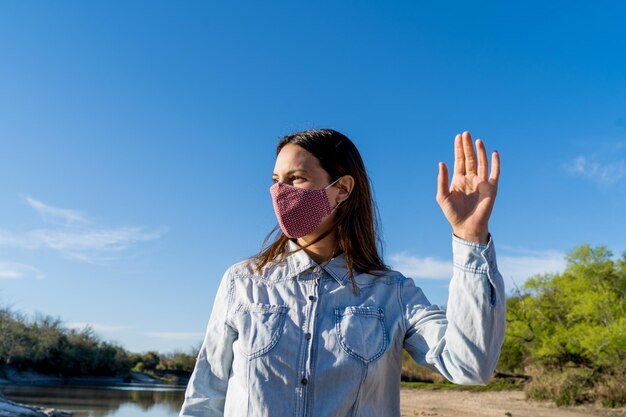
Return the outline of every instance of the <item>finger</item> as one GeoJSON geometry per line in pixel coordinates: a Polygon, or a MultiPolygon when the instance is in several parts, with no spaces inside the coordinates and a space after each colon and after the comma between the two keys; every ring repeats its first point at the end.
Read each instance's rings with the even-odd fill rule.
{"type": "Polygon", "coordinates": [[[463,148],[464,153],[465,157],[465,167],[466,173],[470,174],[476,174],[476,155],[473,147],[472,140],[471,136],[469,132],[465,131],[462,136],[463,148]]]}
{"type": "Polygon", "coordinates": [[[500,173],[500,161],[499,154],[496,150],[492,154],[492,163],[491,172],[490,176],[489,181],[490,184],[497,187],[499,177],[500,173]]]}
{"type": "Polygon", "coordinates": [[[448,179],[448,172],[447,167],[444,162],[439,162],[438,186],[437,194],[436,198],[438,202],[445,200],[449,194],[448,179]]]}
{"type": "Polygon", "coordinates": [[[476,142],[476,146],[478,154],[478,177],[483,180],[487,181],[488,177],[488,166],[486,150],[483,142],[480,138],[476,142]]]}
{"type": "Polygon", "coordinates": [[[455,135],[455,145],[454,143],[455,154],[454,175],[465,175],[465,157],[462,142],[462,138],[460,134],[455,135]]]}

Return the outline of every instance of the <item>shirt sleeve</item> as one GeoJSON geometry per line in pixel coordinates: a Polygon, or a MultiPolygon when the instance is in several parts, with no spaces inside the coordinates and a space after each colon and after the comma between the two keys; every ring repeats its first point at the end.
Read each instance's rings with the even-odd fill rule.
{"type": "Polygon", "coordinates": [[[195,366],[185,392],[184,401],[179,414],[180,417],[212,417],[223,416],[226,395],[233,357],[232,345],[237,336],[236,330],[228,323],[228,313],[233,299],[233,280],[229,268],[224,274],[218,288],[202,345],[198,354],[195,366]]]}
{"type": "Polygon", "coordinates": [[[490,233],[488,243],[484,244],[464,240],[452,235],[453,259],[453,275],[449,287],[449,295],[447,312],[435,305],[431,305],[421,290],[417,287],[412,279],[404,277],[400,287],[400,302],[403,312],[406,329],[404,347],[417,363],[438,371],[447,379],[453,383],[470,385],[483,385],[488,383],[495,369],[504,339],[506,318],[506,304],[504,283],[497,267],[495,250],[490,233]]]}

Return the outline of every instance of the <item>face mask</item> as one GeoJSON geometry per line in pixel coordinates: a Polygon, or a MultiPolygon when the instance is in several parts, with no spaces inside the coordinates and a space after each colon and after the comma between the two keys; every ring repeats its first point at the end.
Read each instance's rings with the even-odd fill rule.
{"type": "Polygon", "coordinates": [[[321,223],[324,217],[332,213],[341,202],[332,209],[325,190],[337,182],[341,177],[339,178],[322,189],[308,189],[300,188],[281,182],[274,183],[270,188],[274,208],[279,224],[285,235],[291,238],[297,238],[308,234],[315,230],[321,223]]]}

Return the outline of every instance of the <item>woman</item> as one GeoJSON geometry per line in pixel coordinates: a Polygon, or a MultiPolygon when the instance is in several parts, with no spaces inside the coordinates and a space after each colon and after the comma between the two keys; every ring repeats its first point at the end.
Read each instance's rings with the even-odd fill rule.
{"type": "Polygon", "coordinates": [[[403,347],[417,363],[438,371],[455,384],[487,384],[495,368],[504,336],[505,318],[505,298],[503,280],[497,269],[494,245],[488,230],[488,220],[494,204],[499,173],[499,155],[494,151],[490,178],[484,143],[476,140],[477,156],[469,132],[455,137],[455,169],[450,189],[446,165],[439,163],[437,200],[452,227],[453,269],[447,312],[430,303],[413,281],[385,265],[380,254],[375,209],[364,164],[353,142],[337,131],[327,129],[298,132],[280,139],[270,191],[280,230],[276,239],[266,248],[267,237],[258,255],[231,265],[222,278],[193,374],[188,384],[180,416],[312,416],[400,416],[400,378],[403,347]]]}

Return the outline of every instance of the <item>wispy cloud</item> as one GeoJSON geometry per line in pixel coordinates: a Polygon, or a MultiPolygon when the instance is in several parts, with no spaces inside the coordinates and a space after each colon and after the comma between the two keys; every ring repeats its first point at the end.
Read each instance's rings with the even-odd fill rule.
{"type": "MultiPolygon", "coordinates": [[[[71,322],[66,324],[67,328],[78,329],[83,329],[88,326],[98,333],[115,333],[126,332],[134,329],[134,327],[125,325],[116,325],[93,322],[71,322]]],[[[200,332],[177,332],[156,331],[152,332],[145,332],[141,333],[143,336],[153,338],[171,340],[179,340],[183,341],[201,338],[205,335],[200,332]]]]}
{"type": "Polygon", "coordinates": [[[68,224],[85,223],[89,223],[89,219],[84,214],[79,211],[70,209],[59,208],[48,205],[27,195],[22,195],[28,205],[35,209],[44,221],[54,223],[68,224]]]}
{"type": "Polygon", "coordinates": [[[67,328],[80,330],[90,326],[96,333],[114,333],[126,331],[133,329],[131,326],[121,325],[112,325],[99,323],[89,322],[71,322],[66,324],[67,328]]]}
{"type": "Polygon", "coordinates": [[[614,159],[604,158],[597,154],[590,155],[581,155],[563,164],[563,169],[567,172],[573,175],[591,180],[603,186],[611,185],[616,183],[626,176],[626,159],[614,159]]]}
{"type": "Polygon", "coordinates": [[[15,233],[0,229],[0,246],[5,246],[29,249],[49,248],[57,251],[71,258],[94,263],[110,261],[116,259],[118,254],[137,242],[154,240],[160,238],[161,232],[147,232],[137,227],[124,227],[120,228],[80,230],[64,230],[38,229],[22,233],[15,233]]]}
{"type": "Polygon", "coordinates": [[[117,259],[126,251],[136,244],[157,239],[163,234],[164,230],[146,230],[140,226],[104,227],[96,225],[85,215],[78,211],[53,207],[31,197],[24,197],[29,205],[39,213],[46,222],[54,223],[54,226],[21,232],[14,232],[0,228],[0,246],[34,250],[43,248],[55,250],[67,257],[91,263],[104,263],[117,259]]]}
{"type": "Polygon", "coordinates": [[[557,250],[544,250],[540,251],[517,248],[502,245],[500,252],[503,254],[497,254],[498,268],[505,279],[505,283],[509,289],[516,286],[521,287],[524,282],[533,275],[547,273],[561,273],[566,267],[565,253],[557,250]]]}
{"type": "Polygon", "coordinates": [[[188,340],[192,340],[202,338],[205,334],[198,332],[145,332],[144,335],[148,337],[152,337],[162,339],[182,341],[188,340]]]}
{"type": "MultiPolygon", "coordinates": [[[[564,252],[553,250],[537,251],[500,245],[497,250],[497,258],[498,268],[504,279],[506,287],[510,289],[523,284],[527,279],[536,274],[543,273],[555,273],[562,272],[566,265],[564,252]]],[[[411,255],[407,251],[390,255],[390,262],[393,268],[401,272],[406,276],[420,279],[443,280],[450,279],[452,275],[452,259],[444,260],[429,256],[423,257],[411,255]]]]}
{"type": "Polygon", "coordinates": [[[390,255],[390,261],[394,268],[407,276],[424,279],[449,279],[452,274],[452,266],[451,261],[438,259],[433,257],[424,257],[414,256],[405,251],[395,254],[390,255]]]}
{"type": "Polygon", "coordinates": [[[45,275],[41,271],[35,267],[26,264],[15,262],[0,262],[0,279],[21,279],[28,278],[43,279],[45,275]]]}

